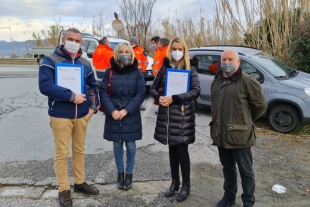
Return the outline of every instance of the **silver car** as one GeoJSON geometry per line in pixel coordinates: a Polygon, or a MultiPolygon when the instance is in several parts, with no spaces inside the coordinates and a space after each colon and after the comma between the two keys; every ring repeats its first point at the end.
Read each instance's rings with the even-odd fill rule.
{"type": "Polygon", "coordinates": [[[199,65],[197,69],[199,76],[201,87],[201,93],[196,102],[197,105],[206,106],[211,106],[210,93],[210,87],[215,75],[212,69],[216,64],[216,72],[219,72],[221,67],[221,53],[226,49],[231,48],[237,51],[241,60],[240,68],[246,73],[250,74],[260,82],[268,104],[268,108],[264,116],[272,128],[278,132],[289,133],[293,131],[303,122],[310,123],[310,74],[300,71],[292,69],[274,57],[255,48],[240,46],[206,46],[208,47],[193,48],[188,50],[191,57],[197,57],[199,60],[199,65]]]}

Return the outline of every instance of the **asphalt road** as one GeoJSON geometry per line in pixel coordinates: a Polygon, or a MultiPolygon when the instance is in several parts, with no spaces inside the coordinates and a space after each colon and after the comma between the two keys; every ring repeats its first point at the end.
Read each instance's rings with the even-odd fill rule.
{"type": "MultiPolygon", "coordinates": [[[[0,147],[0,191],[1,185],[10,186],[22,186],[26,185],[35,186],[49,186],[53,188],[57,187],[53,166],[54,146],[52,132],[49,125],[49,118],[47,110],[47,98],[39,92],[38,85],[38,66],[6,66],[0,65],[0,138],[1,142],[0,147]]],[[[155,128],[156,116],[155,112],[158,106],[154,105],[152,97],[148,93],[144,103],[146,111],[142,112],[143,130],[143,139],[136,142],[138,147],[136,161],[134,181],[161,181],[170,180],[170,171],[168,157],[168,148],[154,140],[153,136],[155,128]]],[[[112,147],[112,143],[103,139],[103,134],[105,115],[99,112],[92,117],[89,123],[86,141],[85,162],[86,180],[96,184],[104,184],[115,183],[115,176],[116,172],[112,147]]],[[[199,163],[219,164],[217,149],[211,145],[211,140],[209,136],[209,129],[208,124],[210,120],[210,109],[199,108],[196,112],[196,142],[189,147],[192,166],[199,163]]],[[[6,203],[6,201],[0,199],[0,201],[6,203]]],[[[72,176],[71,170],[69,175],[72,176]]]]}
{"type": "MultiPolygon", "coordinates": [[[[12,79],[8,74],[6,78],[0,79],[0,121],[1,141],[0,150],[1,154],[0,158],[0,162],[24,161],[39,160],[45,160],[53,158],[53,142],[52,133],[49,124],[49,117],[47,113],[47,98],[39,92],[37,80],[37,73],[32,73],[33,77],[23,78],[15,78],[15,71],[33,72],[38,70],[38,66],[0,66],[0,77],[1,77],[1,71],[14,71],[12,79]]],[[[91,118],[89,125],[86,142],[86,154],[100,154],[108,151],[112,151],[112,144],[102,138],[104,122],[105,117],[102,113],[98,113],[91,118]]],[[[153,104],[153,98],[148,94],[144,104],[147,110],[142,112],[143,132],[143,139],[137,142],[137,146],[140,147],[157,144],[153,137],[155,127],[157,106],[153,104]]],[[[206,140],[206,142],[211,142],[207,138],[209,134],[209,128],[207,125],[210,118],[208,109],[198,109],[197,114],[197,140],[206,140]]]]}

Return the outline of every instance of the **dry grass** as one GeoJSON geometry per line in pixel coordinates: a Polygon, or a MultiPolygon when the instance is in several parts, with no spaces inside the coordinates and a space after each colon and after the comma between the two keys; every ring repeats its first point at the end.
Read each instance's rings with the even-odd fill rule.
{"type": "Polygon", "coordinates": [[[293,25],[297,22],[303,20],[303,15],[309,15],[310,1],[306,0],[272,0],[274,1],[266,0],[235,0],[235,4],[227,4],[226,0],[216,0],[217,4],[215,21],[218,22],[220,27],[225,30],[225,43],[229,44],[230,43],[235,44],[239,42],[246,45],[258,48],[266,52],[275,56],[289,65],[292,66],[292,62],[289,57],[290,39],[293,29],[293,25]],[[242,43],[245,33],[248,34],[248,42],[246,43],[242,43]],[[223,24],[224,21],[227,24],[223,24]]]}
{"type": "MultiPolygon", "coordinates": [[[[202,8],[194,17],[174,18],[170,16],[176,16],[178,15],[160,16],[163,14],[152,14],[151,23],[141,17],[138,21],[130,21],[135,22],[136,26],[130,24],[126,31],[120,31],[119,36],[126,39],[130,39],[130,35],[136,35],[136,30],[132,31],[132,29],[136,29],[141,27],[141,21],[144,20],[150,28],[147,30],[138,31],[141,45],[146,51],[153,52],[150,48],[150,39],[155,36],[166,37],[170,39],[180,35],[187,43],[189,48],[200,46],[221,44],[232,45],[246,45],[258,48],[276,57],[291,66],[293,61],[289,58],[290,38],[292,34],[294,24],[299,21],[303,20],[304,16],[310,16],[310,0],[238,0],[232,1],[229,5],[226,0],[215,0],[216,5],[213,19],[208,19],[202,8]],[[244,40],[246,34],[247,41],[244,40]],[[295,14],[298,10],[298,15],[295,14]]],[[[57,44],[58,36],[57,30],[64,27],[58,22],[47,31],[42,31],[35,33],[33,38],[36,40],[38,45],[43,44],[42,39],[48,38],[48,44],[55,46],[57,44]]],[[[94,16],[90,27],[86,26],[85,28],[91,28],[93,35],[101,35],[103,28],[103,23],[102,12],[99,15],[99,22],[97,24],[94,16]]],[[[128,6],[120,9],[131,11],[128,6]]],[[[120,0],[119,3],[123,2],[127,2],[127,0],[120,0]]],[[[130,18],[136,18],[136,16],[130,16],[130,18]]],[[[168,14],[173,13],[169,10],[168,14]]],[[[126,15],[126,11],[122,12],[126,15]]],[[[120,19],[124,18],[120,15],[120,19]]],[[[153,2],[155,0],[148,0],[153,2]]]]}
{"type": "Polygon", "coordinates": [[[255,124],[257,126],[256,131],[257,135],[270,135],[280,137],[283,139],[287,139],[289,140],[294,139],[295,141],[299,141],[310,140],[310,125],[308,122],[307,124],[305,123],[301,124],[295,131],[289,134],[285,134],[272,130],[265,119],[260,119],[256,121],[255,124]]]}

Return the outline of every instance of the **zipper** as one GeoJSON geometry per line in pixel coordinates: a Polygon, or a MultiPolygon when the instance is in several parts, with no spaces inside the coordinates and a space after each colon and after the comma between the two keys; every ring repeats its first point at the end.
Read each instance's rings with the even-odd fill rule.
{"type": "MultiPolygon", "coordinates": [[[[121,95],[120,101],[122,104],[123,98],[122,94],[123,96],[122,91],[122,80],[123,76],[121,76],[120,79],[120,97],[121,95]]],[[[122,129],[121,131],[122,127],[122,122],[120,119],[120,143],[122,140],[122,129]]]]}
{"type": "Polygon", "coordinates": [[[168,106],[167,113],[168,120],[167,125],[167,131],[166,129],[167,137],[167,145],[169,149],[169,141],[168,143],[169,137],[169,125],[170,121],[169,117],[170,111],[169,113],[170,106],[168,106]]]}
{"type": "MultiPolygon", "coordinates": [[[[75,106],[75,112],[74,119],[77,119],[77,114],[78,108],[76,103],[75,106]]],[[[75,59],[71,57],[72,59],[72,64],[75,64],[74,60],[75,59]]]]}

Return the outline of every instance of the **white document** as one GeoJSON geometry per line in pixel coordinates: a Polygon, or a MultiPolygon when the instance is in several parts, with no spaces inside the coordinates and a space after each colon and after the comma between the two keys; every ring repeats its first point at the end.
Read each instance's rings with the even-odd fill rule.
{"type": "Polygon", "coordinates": [[[184,93],[188,91],[188,87],[189,81],[188,83],[190,73],[186,72],[179,72],[181,71],[176,72],[168,70],[166,75],[167,79],[166,78],[167,83],[166,88],[166,95],[170,96],[179,94],[184,93]]]}
{"type": "Polygon", "coordinates": [[[56,79],[57,85],[64,87],[69,89],[76,94],[81,94],[83,93],[82,88],[83,88],[82,78],[82,67],[76,66],[77,67],[72,66],[68,67],[69,66],[57,66],[57,73],[56,79]]]}

